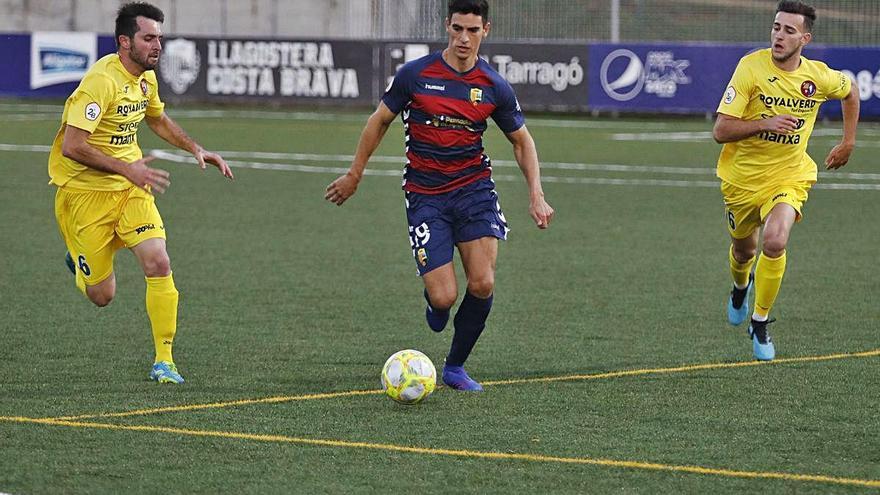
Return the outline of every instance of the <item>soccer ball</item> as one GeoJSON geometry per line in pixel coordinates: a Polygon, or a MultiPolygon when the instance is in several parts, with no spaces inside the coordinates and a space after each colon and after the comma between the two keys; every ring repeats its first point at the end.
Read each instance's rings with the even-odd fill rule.
{"type": "Polygon", "coordinates": [[[381,380],[384,391],[391,399],[403,404],[414,404],[420,402],[434,391],[436,384],[436,370],[430,359],[424,354],[417,350],[407,349],[398,352],[389,357],[382,370],[381,380]]]}

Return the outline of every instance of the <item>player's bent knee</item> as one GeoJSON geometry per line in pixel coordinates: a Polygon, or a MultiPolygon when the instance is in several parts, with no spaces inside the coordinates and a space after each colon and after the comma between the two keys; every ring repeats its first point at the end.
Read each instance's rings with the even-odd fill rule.
{"type": "Polygon", "coordinates": [[[770,237],[764,239],[763,246],[763,250],[764,254],[772,258],[776,258],[782,255],[785,250],[786,246],[786,242],[785,238],[781,237],[770,237]]]}
{"type": "Polygon", "coordinates": [[[457,294],[453,291],[449,291],[441,294],[429,294],[430,301],[431,305],[434,309],[443,310],[447,310],[451,308],[455,303],[457,298],[457,294]]]}
{"type": "Polygon", "coordinates": [[[489,277],[477,280],[468,280],[468,291],[474,296],[482,299],[486,299],[491,296],[494,290],[494,277],[489,277]]]}
{"type": "Polygon", "coordinates": [[[161,253],[163,254],[154,255],[144,259],[143,262],[143,266],[144,274],[148,277],[163,277],[171,274],[171,269],[170,260],[166,253],[161,253]]]}
{"type": "Polygon", "coordinates": [[[738,249],[734,248],[733,255],[737,262],[741,263],[745,263],[752,259],[757,253],[757,248],[745,249],[738,249]]]}
{"type": "Polygon", "coordinates": [[[86,290],[89,300],[94,304],[99,307],[105,307],[111,303],[115,295],[113,291],[102,289],[97,289],[90,287],[86,290]]]}

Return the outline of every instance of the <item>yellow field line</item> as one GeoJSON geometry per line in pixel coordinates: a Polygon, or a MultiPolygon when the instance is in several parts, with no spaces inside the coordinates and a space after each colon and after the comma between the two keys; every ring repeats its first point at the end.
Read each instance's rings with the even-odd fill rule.
{"type": "Polygon", "coordinates": [[[880,480],[868,480],[821,475],[777,472],[762,472],[744,471],[688,465],[675,465],[647,462],[581,457],[564,457],[533,454],[415,447],[389,444],[323,439],[315,439],[277,435],[254,434],[206,430],[194,430],[160,426],[126,425],[17,417],[0,417],[0,421],[43,424],[45,425],[130,431],[155,432],[204,437],[209,437],[330,447],[377,450],[430,455],[502,460],[589,465],[618,468],[709,475],[738,478],[812,482],[880,488],[880,480]]]}
{"type": "MultiPolygon", "coordinates": [[[[542,383],[565,381],[579,381],[656,374],[666,374],[707,370],[824,361],[851,358],[860,358],[880,356],[880,348],[871,351],[777,359],[773,361],[756,361],[687,365],[675,367],[639,369],[591,374],[584,374],[488,381],[482,382],[484,386],[542,383]]],[[[378,395],[384,392],[379,389],[373,389],[286,396],[278,396],[256,399],[245,399],[232,401],[151,408],[112,413],[105,413],[58,417],[40,418],[46,420],[68,421],[87,419],[120,417],[221,408],[247,405],[340,398],[357,396],[378,395]]]]}
{"type": "Polygon", "coordinates": [[[706,370],[775,365],[824,361],[851,358],[860,358],[880,356],[880,348],[870,351],[851,353],[843,353],[826,355],[776,359],[772,361],[755,361],[686,365],[675,367],[640,369],[581,375],[569,375],[553,377],[542,377],[504,380],[482,382],[483,385],[499,385],[539,383],[601,379],[653,374],[666,374],[706,370]]]}
{"type": "Polygon", "coordinates": [[[279,403],[283,402],[313,400],[382,394],[384,390],[377,389],[373,390],[356,390],[326,393],[319,393],[290,396],[278,396],[255,399],[244,399],[232,401],[201,404],[196,404],[134,410],[114,413],[106,413],[74,416],[43,418],[41,419],[64,421],[87,419],[121,417],[156,414],[168,412],[177,412],[230,407],[245,405],[279,403]]]}

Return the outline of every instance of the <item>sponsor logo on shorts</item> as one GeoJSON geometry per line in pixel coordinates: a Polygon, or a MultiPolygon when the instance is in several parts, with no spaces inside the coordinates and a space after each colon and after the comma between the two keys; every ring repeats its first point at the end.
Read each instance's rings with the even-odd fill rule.
{"type": "Polygon", "coordinates": [[[153,230],[156,228],[154,224],[150,223],[151,224],[146,224],[142,226],[136,228],[135,230],[138,235],[143,233],[147,231],[148,230],[153,230]]]}
{"type": "Polygon", "coordinates": [[[427,265],[428,257],[427,252],[425,248],[420,248],[417,252],[417,259],[419,263],[423,267],[427,265]]]}
{"type": "Polygon", "coordinates": [[[789,195],[786,193],[779,193],[772,198],[771,201],[772,202],[776,201],[778,199],[787,197],[789,195]]]}

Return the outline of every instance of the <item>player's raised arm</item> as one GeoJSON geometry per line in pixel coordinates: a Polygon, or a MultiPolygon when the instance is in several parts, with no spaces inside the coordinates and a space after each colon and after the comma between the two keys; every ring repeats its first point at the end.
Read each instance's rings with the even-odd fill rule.
{"type": "Polygon", "coordinates": [[[348,171],[328,185],[326,189],[325,199],[340,206],[356,192],[357,188],[370,157],[379,145],[390,125],[397,115],[388,108],[384,102],[380,102],[376,110],[369,118],[360,136],[355,156],[348,171]]]}
{"type": "Polygon", "coordinates": [[[528,186],[530,199],[529,213],[539,228],[544,229],[548,227],[555,211],[545,200],[540,178],[540,170],[536,147],[533,139],[526,127],[522,126],[515,131],[505,134],[508,139],[512,144],[515,158],[528,186]]]}
{"type": "Polygon", "coordinates": [[[844,126],[842,141],[831,150],[825,161],[826,169],[836,169],[842,167],[847,163],[852,152],[855,146],[856,138],[856,130],[859,116],[860,104],[860,96],[857,84],[851,84],[851,89],[848,95],[841,100],[844,126]]]}
{"type": "Polygon", "coordinates": [[[220,155],[206,150],[191,138],[186,133],[180,126],[164,113],[155,117],[147,116],[145,117],[148,124],[154,133],[170,144],[193,154],[202,170],[206,169],[206,163],[210,163],[217,167],[220,172],[226,177],[230,179],[234,179],[233,173],[228,165],[220,155]]]}

